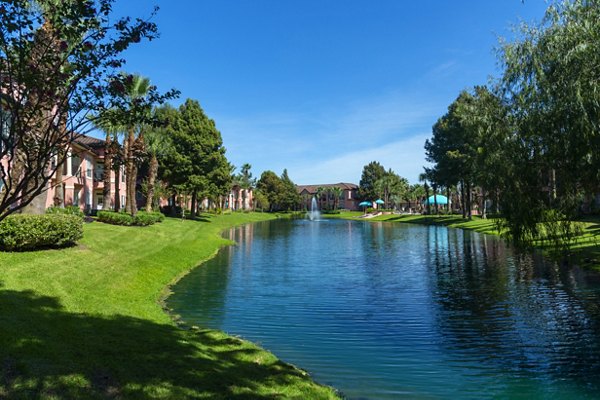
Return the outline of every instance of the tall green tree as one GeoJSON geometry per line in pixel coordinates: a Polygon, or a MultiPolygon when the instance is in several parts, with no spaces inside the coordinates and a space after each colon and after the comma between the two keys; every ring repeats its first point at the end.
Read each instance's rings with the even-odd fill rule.
{"type": "Polygon", "coordinates": [[[257,183],[257,188],[262,195],[265,196],[269,205],[269,211],[279,211],[284,209],[281,203],[281,198],[282,194],[285,190],[282,180],[272,171],[264,171],[257,183]]]}
{"type": "Polygon", "coordinates": [[[210,199],[215,205],[231,188],[232,178],[232,167],[225,155],[226,150],[223,144],[221,135],[214,121],[206,116],[198,101],[189,99],[176,110],[168,107],[165,111],[167,122],[166,134],[172,139],[172,150],[167,153],[162,161],[164,167],[163,176],[172,185],[191,194],[192,210],[192,217],[195,217],[198,201],[204,198],[210,199]]]}
{"type": "Polygon", "coordinates": [[[386,174],[386,170],[378,161],[373,161],[368,164],[364,166],[359,184],[359,197],[363,200],[369,201],[373,201],[376,199],[377,195],[375,188],[375,182],[380,179],[386,174]]]}
{"type": "Polygon", "coordinates": [[[281,194],[280,206],[285,210],[299,210],[301,203],[301,198],[294,183],[291,179],[288,174],[287,169],[284,170],[281,176],[281,179],[283,191],[281,194]]]}

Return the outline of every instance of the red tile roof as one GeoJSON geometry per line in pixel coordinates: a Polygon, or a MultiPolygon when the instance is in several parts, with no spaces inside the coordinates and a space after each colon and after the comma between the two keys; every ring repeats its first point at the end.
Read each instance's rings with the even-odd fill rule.
{"type": "Polygon", "coordinates": [[[357,190],[358,188],[357,184],[347,183],[337,183],[333,184],[328,184],[306,185],[296,185],[298,194],[304,192],[302,191],[306,191],[310,194],[315,194],[320,187],[327,188],[339,187],[344,190],[357,190]]]}

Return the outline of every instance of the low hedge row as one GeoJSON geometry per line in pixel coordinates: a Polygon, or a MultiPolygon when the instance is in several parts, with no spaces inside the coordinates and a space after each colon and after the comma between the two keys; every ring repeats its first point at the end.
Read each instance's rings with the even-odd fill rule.
{"type": "Polygon", "coordinates": [[[84,212],[77,206],[73,205],[74,206],[68,206],[62,207],[52,206],[46,209],[46,214],[59,214],[76,215],[80,217],[80,218],[84,218],[85,216],[84,212]]]}
{"type": "Polygon", "coordinates": [[[133,217],[129,214],[120,212],[106,211],[99,211],[97,215],[98,221],[115,225],[134,226],[148,226],[163,221],[165,217],[161,212],[146,212],[140,211],[133,217]]]}
{"type": "Polygon", "coordinates": [[[20,214],[7,216],[0,224],[0,249],[11,251],[22,251],[53,247],[63,247],[75,244],[83,235],[83,220],[80,216],[63,214],[30,215],[20,214]]]}

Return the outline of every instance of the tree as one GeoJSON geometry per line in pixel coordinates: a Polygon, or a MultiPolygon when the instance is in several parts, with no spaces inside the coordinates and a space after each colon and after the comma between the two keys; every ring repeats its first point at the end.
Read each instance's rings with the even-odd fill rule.
{"type": "Polygon", "coordinates": [[[285,210],[296,210],[300,207],[301,201],[301,197],[297,191],[296,186],[293,181],[289,178],[288,174],[287,169],[284,169],[281,178],[282,188],[282,192],[280,196],[280,206],[285,210]]]}
{"type": "Polygon", "coordinates": [[[425,200],[426,210],[427,214],[431,214],[431,209],[429,201],[429,189],[428,180],[429,178],[426,170],[424,167],[425,171],[419,174],[419,182],[423,182],[423,186],[425,194],[425,200]]]}
{"type": "Polygon", "coordinates": [[[196,100],[188,99],[176,110],[169,107],[165,108],[166,127],[168,136],[172,138],[172,151],[167,152],[162,161],[164,178],[173,186],[191,194],[192,208],[192,218],[195,217],[198,199],[206,198],[215,203],[230,190],[232,181],[232,167],[226,158],[221,135],[217,129],[214,121],[208,118],[196,100]]]}
{"type": "Polygon", "coordinates": [[[257,183],[257,188],[260,193],[265,196],[269,205],[269,211],[279,211],[283,209],[281,202],[281,195],[285,189],[281,180],[273,171],[264,171],[261,176],[257,183]]]}
{"type": "Polygon", "coordinates": [[[339,202],[341,197],[343,194],[343,190],[341,187],[335,186],[331,188],[331,192],[333,197],[333,206],[334,210],[337,210],[339,206],[339,202]]]}
{"type": "MultiPolygon", "coordinates": [[[[111,173],[113,170],[113,158],[120,150],[118,145],[117,136],[123,132],[124,132],[124,128],[116,123],[117,118],[109,114],[116,112],[113,108],[108,110],[104,110],[98,117],[92,117],[92,120],[95,127],[105,133],[104,158],[103,181],[103,205],[108,209],[110,209],[112,201],[111,191],[111,173]]],[[[115,174],[117,180],[119,175],[117,171],[115,174]]],[[[115,187],[119,186],[115,181],[115,187]]],[[[118,196],[119,195],[115,195],[115,201],[118,196]]]]}
{"type": "Polygon", "coordinates": [[[600,61],[600,44],[597,39],[600,26],[600,1],[574,0],[550,5],[543,21],[538,25],[522,25],[520,35],[515,41],[503,44],[500,55],[504,67],[500,94],[509,107],[513,130],[507,140],[506,146],[509,159],[507,174],[500,199],[510,239],[519,244],[531,244],[533,240],[545,238],[545,232],[558,225],[563,233],[550,235],[556,246],[563,246],[575,233],[577,227],[570,223],[580,211],[582,198],[592,198],[600,186],[600,178],[597,173],[600,166],[600,157],[596,150],[600,142],[600,128],[597,121],[600,110],[600,72],[597,66],[600,61]]]}
{"type": "Polygon", "coordinates": [[[376,181],[384,176],[386,172],[383,166],[377,161],[374,161],[363,167],[361,178],[359,185],[359,196],[362,200],[373,201],[377,196],[377,194],[374,186],[376,181]]]}
{"type": "Polygon", "coordinates": [[[100,0],[96,2],[64,1],[37,1],[38,7],[31,7],[30,2],[20,1],[3,2],[0,8],[0,93],[4,94],[2,109],[7,121],[0,137],[0,159],[6,160],[9,164],[0,164],[0,178],[3,184],[0,190],[0,221],[12,213],[27,206],[45,191],[51,179],[64,162],[68,149],[76,136],[75,132],[85,132],[90,123],[87,114],[123,104],[119,85],[111,82],[124,62],[120,55],[131,43],[138,42],[143,38],[152,39],[158,35],[156,25],[151,22],[126,18],[114,20],[111,16],[113,0],[100,0]]]}
{"type": "Polygon", "coordinates": [[[149,157],[148,176],[146,182],[146,204],[145,208],[147,212],[151,212],[154,203],[155,195],[156,183],[158,175],[159,163],[158,159],[163,155],[167,154],[171,151],[172,143],[167,130],[165,128],[169,121],[168,116],[169,111],[165,111],[166,106],[154,110],[154,115],[155,125],[148,127],[144,138],[146,150],[149,157]]]}
{"type": "Polygon", "coordinates": [[[408,181],[404,178],[399,176],[393,171],[390,168],[382,177],[375,182],[374,186],[376,197],[383,198],[386,207],[391,206],[391,199],[394,197],[401,198],[408,189],[408,181]]]}

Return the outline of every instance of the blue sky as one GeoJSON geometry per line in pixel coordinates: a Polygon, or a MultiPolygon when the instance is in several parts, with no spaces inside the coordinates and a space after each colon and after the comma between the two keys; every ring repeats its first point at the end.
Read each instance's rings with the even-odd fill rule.
{"type": "Polygon", "coordinates": [[[255,176],[268,169],[280,174],[286,167],[292,180],[299,184],[347,182],[358,183],[363,166],[374,159],[414,183],[425,164],[423,142],[431,135],[431,127],[462,89],[485,83],[499,73],[495,53],[499,37],[510,37],[514,24],[541,20],[547,5],[544,0],[472,0],[461,1],[433,0],[410,1],[395,0],[117,0],[116,14],[148,17],[154,4],[161,8],[154,20],[159,26],[161,38],[152,42],[144,42],[128,51],[126,70],[147,76],[161,89],[177,88],[183,93],[175,106],[189,98],[197,99],[222,133],[229,160],[238,167],[248,161],[255,176]]]}

